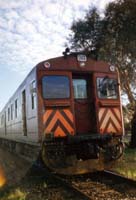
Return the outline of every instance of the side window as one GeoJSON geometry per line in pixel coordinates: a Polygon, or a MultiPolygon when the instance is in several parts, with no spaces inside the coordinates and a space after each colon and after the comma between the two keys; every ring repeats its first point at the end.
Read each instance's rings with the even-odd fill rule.
{"type": "Polygon", "coordinates": [[[4,115],[2,115],[1,118],[1,125],[5,124],[4,123],[4,115]]]}
{"type": "Polygon", "coordinates": [[[31,106],[32,110],[36,108],[36,81],[35,80],[31,83],[30,87],[31,99],[31,106]]]}
{"type": "Polygon", "coordinates": [[[14,110],[13,104],[11,104],[11,120],[13,120],[13,108],[14,110]]]}
{"type": "Polygon", "coordinates": [[[10,108],[8,108],[8,121],[10,121],[10,108]]]}
{"type": "Polygon", "coordinates": [[[16,99],[15,102],[15,118],[19,117],[18,116],[18,99],[16,99]]]}

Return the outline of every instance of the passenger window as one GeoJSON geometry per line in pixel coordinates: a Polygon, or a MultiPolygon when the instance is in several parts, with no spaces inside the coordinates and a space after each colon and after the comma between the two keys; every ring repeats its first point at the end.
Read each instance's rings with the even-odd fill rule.
{"type": "Polygon", "coordinates": [[[13,111],[14,107],[13,109],[13,104],[11,104],[11,120],[13,120],[13,111]]]}
{"type": "Polygon", "coordinates": [[[74,94],[74,98],[77,99],[86,99],[87,97],[87,81],[84,79],[73,79],[73,84],[74,94]]]}
{"type": "Polygon", "coordinates": [[[10,108],[8,108],[8,121],[10,121],[10,108]]]}
{"type": "Polygon", "coordinates": [[[42,82],[42,87],[43,97],[46,99],[60,99],[69,98],[70,96],[70,87],[69,78],[66,76],[60,75],[62,76],[58,75],[51,75],[43,77],[42,82]]]}
{"type": "Polygon", "coordinates": [[[1,125],[5,124],[4,123],[4,115],[2,115],[1,118],[1,125]]]}
{"type": "Polygon", "coordinates": [[[18,99],[16,99],[15,102],[15,118],[19,117],[18,116],[18,99]]]}
{"type": "Polygon", "coordinates": [[[36,81],[35,80],[31,83],[30,88],[31,98],[31,102],[32,110],[36,108],[36,81]]]}

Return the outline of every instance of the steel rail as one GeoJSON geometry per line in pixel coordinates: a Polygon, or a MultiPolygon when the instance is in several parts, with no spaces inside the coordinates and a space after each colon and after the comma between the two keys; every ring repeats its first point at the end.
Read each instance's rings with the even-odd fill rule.
{"type": "MultiPolygon", "coordinates": [[[[80,180],[80,178],[82,183],[82,179],[86,179],[90,178],[90,180],[97,181],[101,183],[101,180],[103,180],[103,177],[110,179],[111,179],[114,184],[119,183],[123,184],[127,183],[130,187],[136,187],[136,181],[120,175],[114,172],[110,171],[104,171],[95,173],[94,177],[93,178],[92,173],[87,174],[80,176],[82,175],[77,175],[73,177],[71,177],[69,180],[69,176],[65,175],[61,175],[54,173],[51,172],[48,168],[44,166],[43,168],[35,167],[36,171],[34,170],[34,174],[38,174],[36,173],[35,172],[40,170],[40,174],[42,175],[37,177],[42,178],[48,178],[55,182],[58,186],[59,185],[65,189],[66,189],[72,192],[72,194],[75,194],[77,198],[78,196],[80,200],[81,199],[90,200],[93,198],[87,194],[86,193],[84,189],[82,189],[75,184],[73,183],[75,182],[70,181],[71,179],[71,178],[76,180],[80,180]]],[[[106,184],[108,185],[107,182],[106,184]]]]}
{"type": "Polygon", "coordinates": [[[51,172],[49,168],[45,166],[37,166],[34,164],[32,168],[31,168],[29,172],[31,173],[30,177],[33,177],[33,173],[34,175],[38,173],[39,173],[36,179],[38,178],[39,179],[45,179],[43,178],[50,179],[52,183],[53,180],[56,184],[62,186],[60,187],[64,187],[64,189],[68,189],[69,190],[78,197],[83,200],[91,200],[92,198],[90,197],[77,187],[68,181],[68,179],[64,176],[62,176],[58,174],[51,172]]]}
{"type": "Polygon", "coordinates": [[[113,171],[104,170],[103,173],[104,175],[112,179],[113,180],[118,181],[118,183],[126,183],[132,186],[136,187],[136,180],[134,180],[119,174],[113,171]]]}
{"type": "Polygon", "coordinates": [[[72,184],[65,179],[57,175],[54,175],[54,178],[62,183],[63,185],[64,186],[69,189],[73,191],[73,192],[79,196],[84,200],[91,200],[92,198],[88,195],[86,194],[81,190],[73,184],[72,184]]]}

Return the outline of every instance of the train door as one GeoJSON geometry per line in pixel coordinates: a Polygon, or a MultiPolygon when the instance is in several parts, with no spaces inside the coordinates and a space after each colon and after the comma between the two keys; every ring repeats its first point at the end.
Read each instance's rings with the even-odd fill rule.
{"type": "Polygon", "coordinates": [[[24,136],[27,136],[27,124],[26,111],[26,93],[25,89],[22,93],[22,113],[23,127],[23,132],[24,136]]]}
{"type": "Polygon", "coordinates": [[[74,99],[74,103],[75,117],[76,133],[80,135],[81,134],[87,134],[94,133],[95,129],[95,125],[94,127],[95,121],[95,109],[93,101],[93,82],[92,75],[73,75],[73,81],[74,99]]]}

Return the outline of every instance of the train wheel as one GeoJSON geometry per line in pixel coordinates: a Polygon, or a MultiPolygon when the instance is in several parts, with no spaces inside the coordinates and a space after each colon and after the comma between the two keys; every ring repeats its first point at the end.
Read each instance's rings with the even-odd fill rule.
{"type": "Polygon", "coordinates": [[[124,146],[123,143],[119,143],[121,144],[118,144],[112,148],[111,158],[114,160],[116,160],[120,158],[123,154],[124,150],[124,146]]]}
{"type": "Polygon", "coordinates": [[[67,167],[65,154],[62,152],[61,151],[58,153],[54,151],[52,151],[50,152],[48,148],[45,144],[43,144],[41,154],[42,159],[45,165],[51,169],[51,170],[55,171],[55,170],[67,167]]]}

